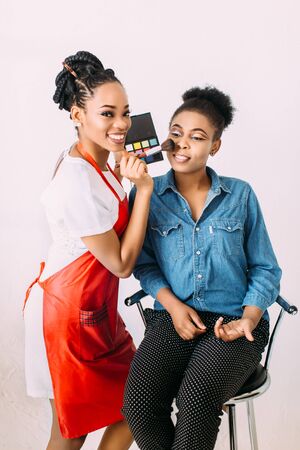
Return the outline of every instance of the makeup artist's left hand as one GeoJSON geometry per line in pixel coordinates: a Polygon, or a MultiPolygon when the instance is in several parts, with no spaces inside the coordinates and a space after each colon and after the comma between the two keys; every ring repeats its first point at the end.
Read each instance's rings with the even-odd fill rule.
{"type": "Polygon", "coordinates": [[[226,342],[233,341],[241,337],[245,336],[248,341],[254,341],[254,336],[253,338],[252,331],[256,328],[256,324],[257,325],[253,319],[249,318],[240,318],[242,319],[232,321],[226,324],[223,324],[223,319],[221,316],[216,322],[214,328],[214,332],[216,337],[226,342]]]}

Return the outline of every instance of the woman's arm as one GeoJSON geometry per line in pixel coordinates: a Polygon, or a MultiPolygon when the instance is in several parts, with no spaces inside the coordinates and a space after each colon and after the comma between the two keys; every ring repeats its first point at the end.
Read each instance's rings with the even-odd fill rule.
{"type": "Polygon", "coordinates": [[[145,170],[146,168],[143,162],[134,157],[122,158],[120,167],[122,176],[126,177],[135,183],[137,192],[130,219],[127,228],[120,241],[114,229],[104,233],[92,236],[82,237],[82,240],[88,249],[107,269],[120,278],[125,278],[131,275],[136,260],[141,250],[145,235],[147,224],[151,196],[153,188],[153,180],[145,170]]]}
{"type": "Polygon", "coordinates": [[[268,234],[260,207],[256,196],[250,186],[247,202],[247,215],[245,225],[245,252],[247,259],[247,276],[248,288],[242,305],[243,309],[243,314],[241,319],[230,322],[224,325],[222,316],[217,320],[214,330],[217,337],[225,341],[231,341],[244,336],[250,341],[254,340],[252,332],[257,326],[264,312],[276,299],[278,295],[281,275],[281,270],[278,265],[268,234]]]}
{"type": "Polygon", "coordinates": [[[265,224],[260,206],[254,191],[249,186],[249,193],[247,201],[247,215],[245,223],[245,240],[244,245],[247,262],[247,280],[248,288],[242,306],[255,306],[264,311],[275,302],[279,292],[281,274],[281,270],[278,265],[265,224]]]}

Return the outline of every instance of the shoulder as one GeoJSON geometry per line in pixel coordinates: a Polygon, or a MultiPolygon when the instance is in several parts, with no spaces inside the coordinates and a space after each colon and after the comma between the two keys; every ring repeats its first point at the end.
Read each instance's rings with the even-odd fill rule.
{"type": "Polygon", "coordinates": [[[221,185],[225,190],[228,189],[231,193],[232,194],[236,196],[243,197],[247,199],[251,191],[253,191],[253,190],[250,184],[246,181],[238,178],[225,176],[219,176],[220,183],[221,185]]]}
{"type": "Polygon", "coordinates": [[[159,191],[161,188],[162,187],[166,185],[167,182],[168,184],[169,172],[166,172],[168,173],[158,176],[157,176],[153,178],[154,184],[154,189],[155,191],[159,191]]]}
{"type": "Polygon", "coordinates": [[[64,179],[67,178],[71,180],[80,179],[84,180],[88,180],[91,174],[92,166],[86,161],[81,158],[73,157],[66,155],[62,163],[61,171],[59,171],[57,175],[64,179]]]}

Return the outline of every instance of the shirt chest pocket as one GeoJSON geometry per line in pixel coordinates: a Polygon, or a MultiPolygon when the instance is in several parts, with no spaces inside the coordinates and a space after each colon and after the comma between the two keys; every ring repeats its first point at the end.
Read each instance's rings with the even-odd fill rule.
{"type": "Polygon", "coordinates": [[[242,222],[232,219],[222,219],[217,220],[212,220],[209,229],[210,234],[213,240],[213,248],[220,254],[225,256],[232,255],[240,255],[243,251],[243,227],[242,222]]]}
{"type": "Polygon", "coordinates": [[[151,225],[152,234],[157,255],[164,261],[176,261],[184,256],[184,240],[183,227],[179,222],[175,224],[163,225],[151,225]]]}

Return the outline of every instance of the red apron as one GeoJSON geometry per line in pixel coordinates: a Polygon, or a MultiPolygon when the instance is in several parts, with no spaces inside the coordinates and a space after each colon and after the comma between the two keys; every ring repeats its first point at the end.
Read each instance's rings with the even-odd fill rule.
{"type": "MultiPolygon", "coordinates": [[[[120,411],[122,406],[124,387],[135,348],[130,334],[126,331],[125,326],[117,310],[118,290],[119,279],[103,266],[88,250],[77,259],[44,281],[38,281],[45,266],[42,262],[40,274],[27,291],[25,303],[32,287],[37,281],[44,291],[43,300],[43,329],[49,367],[52,380],[55,402],[61,433],[64,438],[78,437],[124,419],[120,411]]],[[[122,202],[94,160],[81,148],[82,155],[92,164],[119,202],[119,216],[114,228],[118,236],[122,235],[128,223],[128,202],[126,197],[122,202]]]]}

